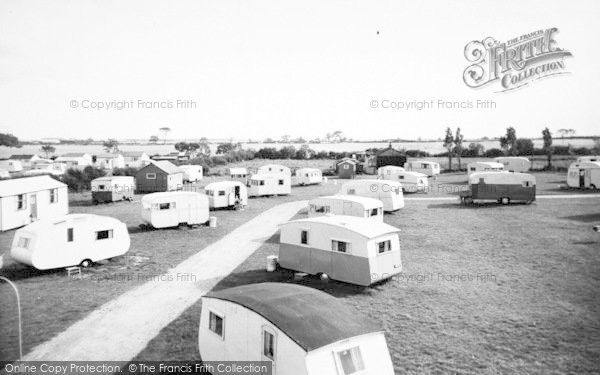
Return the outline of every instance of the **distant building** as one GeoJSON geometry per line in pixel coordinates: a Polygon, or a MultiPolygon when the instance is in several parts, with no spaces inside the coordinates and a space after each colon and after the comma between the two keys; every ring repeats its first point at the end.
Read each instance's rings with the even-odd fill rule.
{"type": "Polygon", "coordinates": [[[338,177],[342,179],[351,179],[355,177],[358,170],[359,163],[356,159],[348,158],[344,158],[336,162],[335,166],[335,170],[338,177]]]}
{"type": "Polygon", "coordinates": [[[147,153],[142,151],[130,151],[122,153],[124,160],[125,167],[140,168],[150,163],[151,160],[147,153]]]}
{"type": "Polygon", "coordinates": [[[14,154],[16,155],[12,155],[7,159],[10,160],[14,160],[19,161],[24,168],[30,168],[32,167],[32,163],[36,161],[41,159],[38,155],[34,154],[14,154]]]}
{"type": "Polygon", "coordinates": [[[379,150],[375,155],[375,169],[384,166],[396,166],[403,167],[407,159],[405,153],[402,152],[393,148],[392,147],[391,142],[387,149],[379,150]]]}
{"type": "Polygon", "coordinates": [[[75,168],[82,169],[88,166],[92,165],[92,156],[86,153],[67,153],[55,159],[55,162],[64,164],[68,168],[75,168]]]}
{"type": "Polygon", "coordinates": [[[125,164],[123,155],[119,154],[103,154],[99,155],[96,155],[95,165],[100,168],[111,170],[115,168],[124,168],[125,164]]]}

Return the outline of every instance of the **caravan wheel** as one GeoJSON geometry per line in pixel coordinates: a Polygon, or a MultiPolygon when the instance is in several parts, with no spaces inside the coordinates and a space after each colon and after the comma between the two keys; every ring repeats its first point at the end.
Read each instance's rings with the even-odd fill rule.
{"type": "Polygon", "coordinates": [[[504,205],[508,205],[510,203],[510,199],[507,197],[505,197],[501,199],[501,203],[504,205]]]}
{"type": "Polygon", "coordinates": [[[86,268],[87,268],[91,266],[92,265],[92,261],[90,259],[86,259],[84,260],[79,264],[83,267],[86,268]]]}
{"type": "Polygon", "coordinates": [[[590,187],[592,190],[596,190],[597,189],[595,185],[593,184],[591,184],[590,187]]]}

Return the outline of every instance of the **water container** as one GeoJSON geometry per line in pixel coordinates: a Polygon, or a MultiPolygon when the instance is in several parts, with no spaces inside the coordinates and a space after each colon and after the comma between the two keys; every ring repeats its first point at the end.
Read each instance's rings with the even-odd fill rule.
{"type": "Polygon", "coordinates": [[[217,226],[217,218],[213,216],[212,215],[209,219],[209,227],[212,227],[213,228],[217,226]]]}
{"type": "Polygon", "coordinates": [[[278,256],[273,255],[269,255],[268,257],[267,255],[267,261],[266,268],[267,272],[274,272],[276,269],[278,261],[278,256]]]}

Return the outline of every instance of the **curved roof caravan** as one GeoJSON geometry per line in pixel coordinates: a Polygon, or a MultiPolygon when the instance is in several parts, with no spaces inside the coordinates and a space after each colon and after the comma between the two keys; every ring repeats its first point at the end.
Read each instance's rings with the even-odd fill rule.
{"type": "Polygon", "coordinates": [[[418,172],[406,171],[402,168],[398,167],[383,167],[378,169],[378,178],[384,180],[401,182],[403,189],[403,191],[412,193],[417,192],[428,192],[429,188],[428,179],[428,175],[418,172]]]}
{"type": "Polygon", "coordinates": [[[249,180],[249,196],[287,195],[291,193],[291,176],[283,173],[253,174],[249,180]]]}
{"type": "Polygon", "coordinates": [[[491,201],[506,204],[513,202],[523,202],[530,203],[534,201],[536,196],[536,180],[534,176],[530,174],[513,172],[480,172],[469,175],[469,184],[470,190],[466,192],[460,192],[460,198],[463,203],[471,203],[480,201],[491,201]]]}
{"type": "Polygon", "coordinates": [[[389,212],[395,211],[404,207],[404,202],[401,183],[395,181],[379,180],[356,180],[349,182],[343,184],[340,193],[346,195],[356,195],[378,199],[383,202],[384,211],[389,212]]]}
{"type": "Polygon", "coordinates": [[[332,215],[323,216],[291,221],[280,225],[280,237],[279,264],[284,268],[314,274],[324,273],[335,280],[366,286],[391,277],[401,272],[402,268],[398,233],[399,229],[382,222],[352,216],[332,215]]]}
{"type": "Polygon", "coordinates": [[[600,162],[574,162],[569,167],[567,177],[567,184],[569,187],[580,188],[588,188],[595,189],[600,188],[600,162]]]}
{"type": "Polygon", "coordinates": [[[496,162],[472,162],[467,164],[467,173],[469,176],[473,173],[478,172],[500,172],[504,170],[504,165],[496,162]]]}
{"type": "Polygon", "coordinates": [[[531,167],[531,163],[529,159],[525,157],[498,157],[494,159],[494,162],[499,163],[504,165],[504,170],[512,172],[527,172],[531,167]]]}
{"type": "Polygon", "coordinates": [[[299,185],[304,185],[319,184],[323,182],[322,172],[320,169],[312,168],[300,168],[295,171],[296,183],[299,185]]]}
{"type": "Polygon", "coordinates": [[[583,162],[600,162],[600,156],[594,155],[590,156],[582,156],[577,158],[576,162],[580,163],[583,162]]]}
{"type": "Polygon", "coordinates": [[[162,228],[175,227],[181,224],[193,225],[204,224],[209,220],[209,201],[206,195],[194,192],[160,192],[146,195],[141,199],[142,207],[141,217],[144,223],[150,225],[155,228],[162,228]]]}
{"type": "Polygon", "coordinates": [[[287,283],[260,283],[240,286],[210,293],[202,297],[202,309],[199,326],[198,344],[201,357],[205,361],[266,361],[272,364],[274,375],[316,375],[363,374],[394,375],[394,370],[384,334],[381,328],[355,308],[324,292],[308,287],[287,283]]]}
{"type": "Polygon", "coordinates": [[[257,173],[258,174],[282,174],[289,175],[291,178],[291,172],[290,168],[286,167],[287,166],[272,164],[268,164],[270,165],[265,165],[258,168],[257,173]]]}
{"type": "Polygon", "coordinates": [[[405,163],[406,170],[416,172],[422,173],[426,175],[431,177],[436,176],[440,174],[440,167],[439,163],[430,161],[422,160],[413,160],[405,163]]]}
{"type": "Polygon", "coordinates": [[[92,201],[95,205],[102,202],[113,202],[123,200],[133,200],[133,198],[135,187],[135,181],[133,176],[108,176],[97,178],[91,181],[92,201]]]}
{"type": "Polygon", "coordinates": [[[383,203],[377,199],[364,197],[355,195],[335,195],[331,196],[318,197],[310,200],[308,206],[308,217],[315,217],[329,214],[354,216],[364,218],[371,219],[382,222],[383,220],[383,203]]]}
{"type": "Polygon", "coordinates": [[[229,168],[229,171],[228,171],[230,178],[243,180],[245,181],[248,176],[248,172],[246,168],[241,167],[239,168],[229,168]]]}
{"type": "Polygon", "coordinates": [[[66,267],[80,264],[86,266],[97,261],[123,255],[129,250],[130,240],[126,225],[120,221],[111,217],[88,214],[70,214],[57,218],[40,220],[18,230],[15,234],[11,249],[11,255],[16,261],[30,265],[38,269],[42,270],[66,267]]]}
{"type": "Polygon", "coordinates": [[[204,189],[208,198],[210,208],[245,207],[248,203],[248,195],[246,186],[242,183],[238,181],[223,181],[219,182],[216,182],[206,185],[204,189]]]}

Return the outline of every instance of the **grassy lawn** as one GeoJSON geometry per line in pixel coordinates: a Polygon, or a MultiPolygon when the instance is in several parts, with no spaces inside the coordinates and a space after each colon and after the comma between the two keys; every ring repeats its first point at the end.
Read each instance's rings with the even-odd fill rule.
{"type": "MultiPolygon", "coordinates": [[[[464,207],[453,201],[407,201],[404,209],[385,217],[386,222],[401,229],[403,272],[400,277],[369,288],[361,288],[333,281],[326,283],[311,277],[301,281],[294,281],[290,271],[265,272],[266,256],[278,253],[278,236],[272,238],[216,287],[220,288],[265,281],[300,282],[325,291],[360,309],[383,327],[397,372],[464,372],[469,373],[522,372],[598,372],[600,325],[600,276],[600,235],[590,229],[600,221],[600,202],[592,199],[546,200],[528,205],[464,207]]],[[[251,199],[246,211],[217,211],[210,214],[218,217],[219,227],[139,232],[139,195],[135,202],[95,206],[88,205],[89,195],[71,195],[71,212],[85,212],[114,216],[128,224],[133,244],[125,256],[84,271],[85,279],[69,280],[63,270],[39,273],[5,259],[6,267],[0,273],[16,281],[21,292],[24,315],[25,351],[57,334],[102,304],[144,281],[145,275],[157,275],[190,256],[264,210],[279,203],[335,193],[339,188],[339,181],[332,180],[321,186],[294,188],[290,197],[251,199]],[[129,281],[122,276],[134,277],[129,281]]],[[[137,358],[147,360],[169,359],[198,360],[197,330],[201,304],[197,303],[164,329],[137,358]]],[[[6,286],[0,292],[3,303],[0,309],[0,323],[5,333],[0,337],[0,357],[14,359],[17,355],[13,297],[6,286]]],[[[560,194],[577,192],[557,188],[565,179],[564,174],[536,174],[539,194],[560,194]]],[[[460,186],[466,183],[466,174],[443,174],[436,182],[443,186],[460,186]]],[[[0,233],[0,253],[8,253],[14,231],[0,233]]],[[[412,194],[405,197],[449,196],[454,190],[442,188],[426,194],[412,194]]]]}

